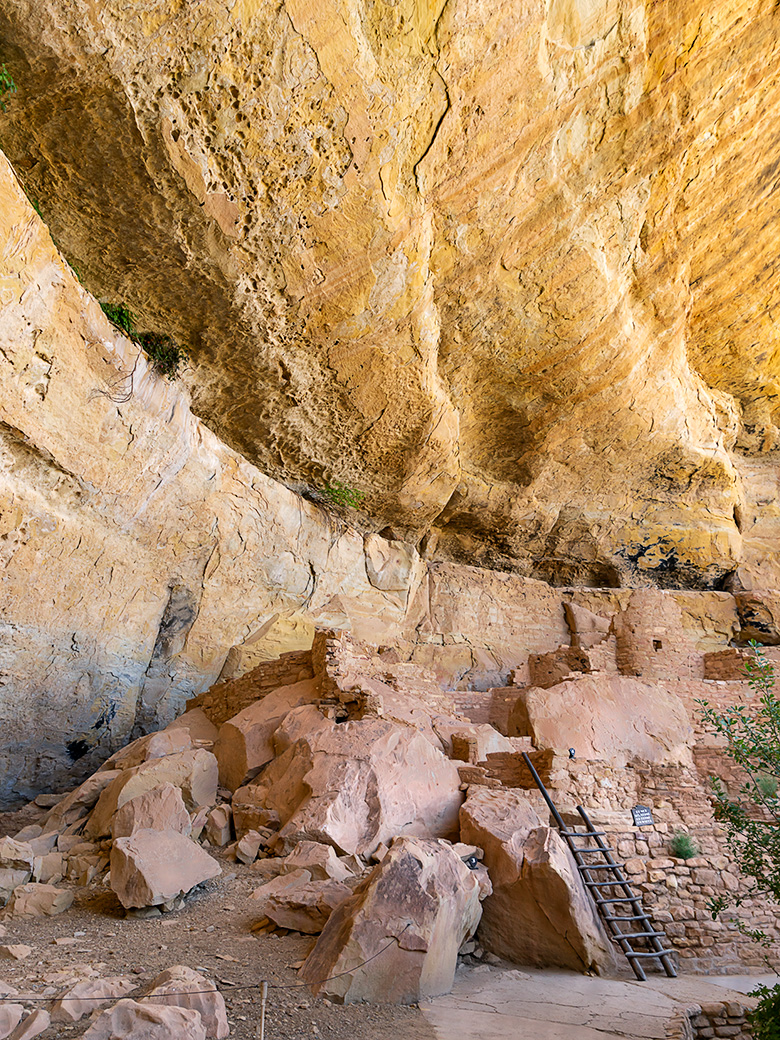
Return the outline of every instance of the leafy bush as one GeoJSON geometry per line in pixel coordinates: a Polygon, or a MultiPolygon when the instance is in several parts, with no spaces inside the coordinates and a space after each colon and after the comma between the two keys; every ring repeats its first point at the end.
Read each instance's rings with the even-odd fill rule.
{"type": "Polygon", "coordinates": [[[355,509],[359,508],[365,497],[364,493],[351,488],[339,481],[335,480],[326,484],[323,490],[328,499],[334,504],[340,506],[344,506],[355,509]]]}
{"type": "Polygon", "coordinates": [[[760,998],[757,1007],[747,1017],[752,1028],[754,1040],[780,1040],[780,985],[769,987],[762,985],[751,991],[751,996],[756,996],[760,998]]]}
{"type": "Polygon", "coordinates": [[[113,324],[140,346],[152,362],[155,370],[170,380],[175,379],[188,360],[188,352],[167,335],[151,332],[135,332],[136,318],[125,304],[100,303],[102,310],[113,324]]]}
{"type": "Polygon", "coordinates": [[[17,89],[16,85],[11,75],[8,71],[6,64],[4,62],[0,67],[0,109],[5,112],[7,108],[6,96],[10,94],[15,93],[17,89]]]}
{"type": "Polygon", "coordinates": [[[700,849],[694,839],[688,834],[682,831],[677,831],[673,835],[670,841],[670,849],[673,856],[685,860],[693,858],[700,854],[700,849]]]}
{"type": "Polygon", "coordinates": [[[117,327],[128,335],[132,336],[135,324],[135,318],[131,311],[122,303],[118,304],[100,303],[101,308],[110,321],[117,327]]]}

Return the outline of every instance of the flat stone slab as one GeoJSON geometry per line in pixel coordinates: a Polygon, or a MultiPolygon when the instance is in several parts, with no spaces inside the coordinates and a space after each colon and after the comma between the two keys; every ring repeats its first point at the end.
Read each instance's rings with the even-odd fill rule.
{"type": "Polygon", "coordinates": [[[729,988],[729,977],[684,976],[674,979],[653,975],[644,983],[631,979],[602,978],[555,970],[520,969],[481,966],[459,970],[452,993],[419,1004],[437,1040],[515,1040],[519,1037],[532,1037],[536,1040],[559,1040],[566,1036],[589,1040],[664,1040],[669,1022],[681,1009],[691,1005],[740,999],[743,994],[764,980],[762,976],[734,977],[735,987],[729,988]]]}

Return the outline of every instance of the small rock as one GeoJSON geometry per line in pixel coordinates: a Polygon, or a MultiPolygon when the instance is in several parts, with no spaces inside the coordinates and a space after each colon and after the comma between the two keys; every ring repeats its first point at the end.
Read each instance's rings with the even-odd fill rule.
{"type": "Polygon", "coordinates": [[[23,944],[12,944],[8,945],[0,945],[0,957],[10,958],[16,960],[21,960],[31,955],[33,951],[31,947],[23,944]]]}
{"type": "Polygon", "coordinates": [[[20,1004],[10,1004],[2,1003],[0,1006],[0,1040],[9,1037],[20,1021],[24,1012],[24,1007],[20,1004]]]}
{"type": "Polygon", "coordinates": [[[26,1018],[20,1023],[10,1037],[9,1040],[32,1040],[49,1028],[52,1020],[48,1011],[41,1008],[37,1008],[26,1018]]]}

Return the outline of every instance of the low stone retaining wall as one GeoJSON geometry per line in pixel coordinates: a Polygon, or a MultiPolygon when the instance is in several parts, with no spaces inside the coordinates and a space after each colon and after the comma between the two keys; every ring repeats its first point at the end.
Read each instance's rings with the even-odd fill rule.
{"type": "Polygon", "coordinates": [[[727,1001],[700,1005],[692,1005],[682,1011],[670,1022],[665,1040],[712,1040],[712,1038],[729,1038],[729,1040],[752,1040],[753,1033],[747,1021],[748,1008],[738,1002],[727,1001]]]}

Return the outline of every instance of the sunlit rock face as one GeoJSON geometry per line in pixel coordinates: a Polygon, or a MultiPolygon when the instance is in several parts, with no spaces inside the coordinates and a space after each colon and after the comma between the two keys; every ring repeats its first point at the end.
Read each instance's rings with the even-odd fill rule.
{"type": "Polygon", "coordinates": [[[719,582],[778,583],[760,508],[776,489],[778,335],[775,320],[776,124],[780,101],[780,20],[771,0],[653,2],[649,0],[332,0],[174,2],[170,0],[0,0],[0,46],[20,89],[0,122],[1,142],[66,253],[98,296],[127,302],[149,328],[171,331],[191,346],[194,362],[187,376],[197,414],[263,471],[301,488],[335,477],[364,492],[371,521],[413,542],[425,535],[428,554],[515,569],[557,582],[715,587],[719,582]]]}

